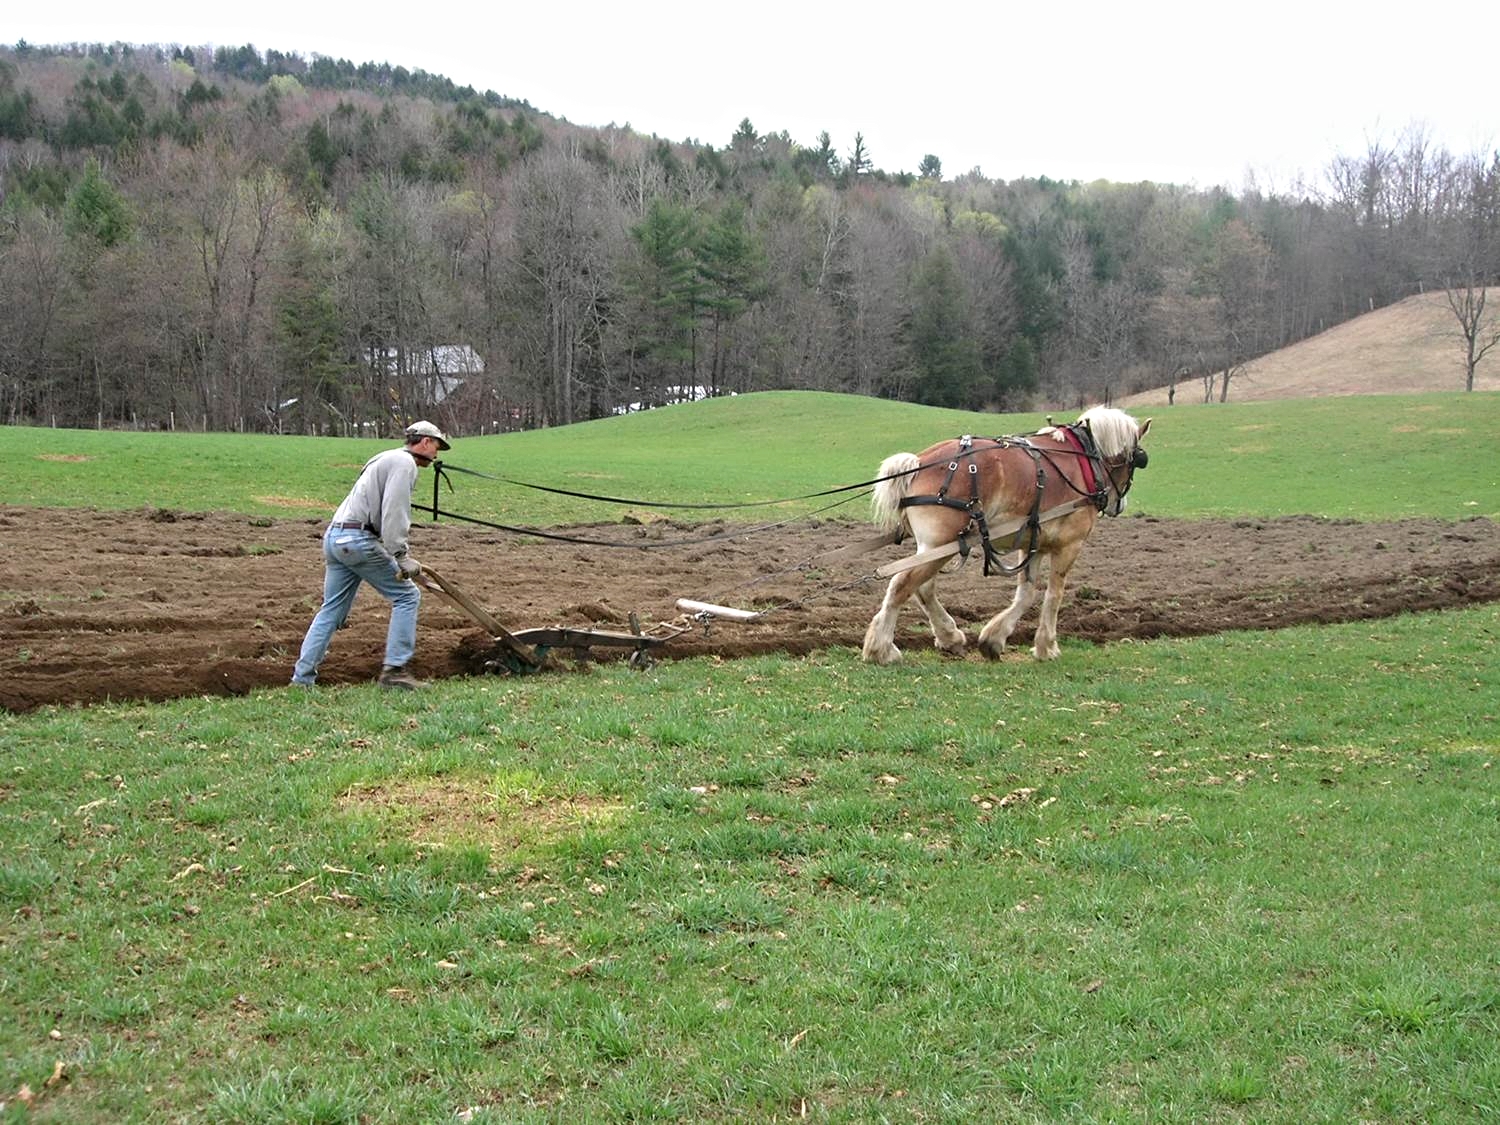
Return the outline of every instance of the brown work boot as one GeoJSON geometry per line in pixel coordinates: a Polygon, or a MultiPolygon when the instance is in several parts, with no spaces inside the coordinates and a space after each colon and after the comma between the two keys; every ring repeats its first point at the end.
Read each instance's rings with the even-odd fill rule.
{"type": "Polygon", "coordinates": [[[404,667],[386,666],[382,670],[377,681],[380,687],[396,690],[415,690],[427,687],[427,683],[412,676],[404,667]]]}

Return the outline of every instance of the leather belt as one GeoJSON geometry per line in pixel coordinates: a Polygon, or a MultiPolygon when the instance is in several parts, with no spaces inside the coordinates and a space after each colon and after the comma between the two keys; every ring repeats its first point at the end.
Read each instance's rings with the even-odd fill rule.
{"type": "Polygon", "coordinates": [[[335,522],[330,524],[330,527],[336,529],[346,529],[369,530],[366,524],[362,522],[335,522]]]}

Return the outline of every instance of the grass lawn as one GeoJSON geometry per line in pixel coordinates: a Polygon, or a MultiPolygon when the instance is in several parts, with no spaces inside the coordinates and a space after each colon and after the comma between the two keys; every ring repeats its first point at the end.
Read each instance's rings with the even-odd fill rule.
{"type": "Polygon", "coordinates": [[[1100,648],[1069,646],[1058,663],[954,664],[923,655],[899,670],[865,667],[853,653],[598,670],[587,676],[445,683],[424,695],[394,698],[370,687],[0,717],[6,757],[0,837],[0,900],[4,907],[0,1090],[32,1090],[35,1120],[509,1121],[674,1119],[1480,1121],[1500,1103],[1500,788],[1495,779],[1500,609],[1489,607],[1374,623],[1100,648]]]}

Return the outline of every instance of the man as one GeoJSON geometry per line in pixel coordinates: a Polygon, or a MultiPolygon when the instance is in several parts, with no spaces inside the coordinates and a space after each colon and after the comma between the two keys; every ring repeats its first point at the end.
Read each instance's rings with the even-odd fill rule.
{"type": "Polygon", "coordinates": [[[325,571],[323,603],[306,633],[291,683],[311,687],[335,631],[344,625],[361,581],[367,582],[392,604],[384,660],[378,683],[384,688],[409,691],[426,686],[405,670],[414,652],[420,590],[413,580],[422,570],[408,552],[410,506],[420,469],[430,465],[439,452],[452,448],[443,433],[429,421],[416,421],[405,430],[405,446],[378,454],[365,464],[351,491],[335,513],[323,540],[325,571]]]}

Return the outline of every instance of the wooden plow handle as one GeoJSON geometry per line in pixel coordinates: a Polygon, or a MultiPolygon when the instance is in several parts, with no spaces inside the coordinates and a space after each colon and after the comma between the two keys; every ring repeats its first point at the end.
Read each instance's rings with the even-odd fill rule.
{"type": "Polygon", "coordinates": [[[534,650],[518,641],[497,619],[454,583],[424,564],[417,579],[423,587],[444,596],[462,610],[524,664],[533,669],[541,668],[543,664],[534,650]]]}

